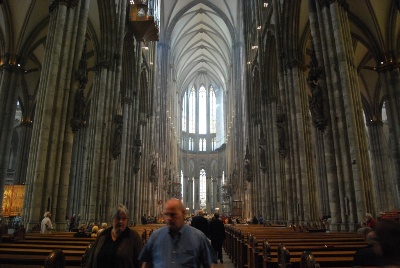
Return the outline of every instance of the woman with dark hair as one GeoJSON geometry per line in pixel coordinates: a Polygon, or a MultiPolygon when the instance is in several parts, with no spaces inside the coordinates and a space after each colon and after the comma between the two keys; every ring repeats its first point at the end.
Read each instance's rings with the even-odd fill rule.
{"type": "Polygon", "coordinates": [[[128,227],[127,226],[129,222],[129,214],[127,208],[122,205],[118,205],[115,209],[112,215],[112,227],[109,228],[101,232],[98,236],[92,248],[88,262],[87,267],[99,268],[106,267],[114,267],[118,268],[123,267],[140,267],[140,264],[138,260],[138,256],[141,251],[143,244],[139,235],[128,227]]]}

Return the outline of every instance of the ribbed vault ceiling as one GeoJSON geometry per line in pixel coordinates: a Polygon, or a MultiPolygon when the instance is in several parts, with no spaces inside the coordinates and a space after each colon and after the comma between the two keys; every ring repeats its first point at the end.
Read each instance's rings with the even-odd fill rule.
{"type": "Polygon", "coordinates": [[[231,72],[230,68],[232,59],[232,48],[235,37],[235,33],[233,29],[237,15],[237,0],[221,1],[204,1],[164,0],[162,6],[163,19],[162,24],[163,29],[162,36],[169,46],[170,50],[170,62],[173,69],[174,80],[177,89],[183,90],[194,84],[198,85],[203,83],[207,86],[212,85],[217,89],[225,89],[231,72]]]}

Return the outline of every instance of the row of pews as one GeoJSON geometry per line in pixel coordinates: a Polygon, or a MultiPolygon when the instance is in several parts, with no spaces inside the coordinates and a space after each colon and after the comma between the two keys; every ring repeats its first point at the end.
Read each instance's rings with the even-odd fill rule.
{"type": "Polygon", "coordinates": [[[227,238],[225,241],[224,246],[227,253],[236,267],[242,267],[253,268],[257,267],[272,268],[278,267],[283,268],[290,267],[294,268],[301,267],[350,267],[356,250],[368,245],[364,240],[364,236],[353,233],[300,232],[294,231],[292,227],[280,226],[240,225],[226,225],[227,238]]]}
{"type": "MultiPolygon", "coordinates": [[[[64,259],[63,267],[82,267],[85,262],[85,251],[90,248],[91,243],[95,241],[95,238],[83,237],[73,237],[74,232],[54,232],[49,234],[31,233],[26,233],[23,239],[8,239],[6,235],[0,245],[0,268],[23,267],[31,268],[42,267],[52,267],[49,260],[54,257],[58,256],[64,259]]],[[[159,228],[160,225],[138,225],[130,228],[136,231],[142,237],[143,243],[145,243],[153,230],[159,228]]]]}

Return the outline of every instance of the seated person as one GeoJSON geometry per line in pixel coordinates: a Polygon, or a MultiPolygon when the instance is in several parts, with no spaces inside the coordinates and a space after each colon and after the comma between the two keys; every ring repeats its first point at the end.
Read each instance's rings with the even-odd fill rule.
{"type": "Polygon", "coordinates": [[[108,228],[108,227],[107,223],[103,222],[101,225],[101,226],[97,233],[98,235],[103,231],[108,228]]]}
{"type": "Polygon", "coordinates": [[[85,225],[81,224],[80,226],[79,224],[78,231],[78,232],[74,234],[74,237],[89,237],[85,231],[86,230],[85,225]]]}
{"type": "Polygon", "coordinates": [[[92,227],[92,230],[91,237],[97,237],[98,229],[99,231],[98,225],[97,227],[96,225],[92,227]]]}
{"type": "Polygon", "coordinates": [[[369,233],[369,232],[373,230],[369,227],[368,227],[366,222],[365,221],[361,223],[361,227],[358,229],[357,230],[357,234],[361,234],[365,235],[369,233]]]}
{"type": "Polygon", "coordinates": [[[377,247],[378,243],[376,234],[375,232],[371,230],[366,236],[366,241],[368,245],[356,251],[355,255],[353,260],[352,267],[367,266],[381,266],[383,262],[383,261],[380,255],[378,255],[377,251],[377,247]]]}

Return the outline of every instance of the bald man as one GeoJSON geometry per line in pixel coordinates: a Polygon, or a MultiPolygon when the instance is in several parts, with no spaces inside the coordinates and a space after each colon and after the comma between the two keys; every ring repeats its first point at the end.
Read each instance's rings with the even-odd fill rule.
{"type": "Polygon", "coordinates": [[[216,255],[207,238],[202,232],[184,223],[184,218],[186,211],[180,200],[174,198],[166,201],[163,212],[164,219],[167,225],[154,231],[147,242],[138,259],[143,262],[142,268],[153,267],[166,267],[170,268],[177,267],[211,267],[212,263],[217,263],[216,255]]]}

